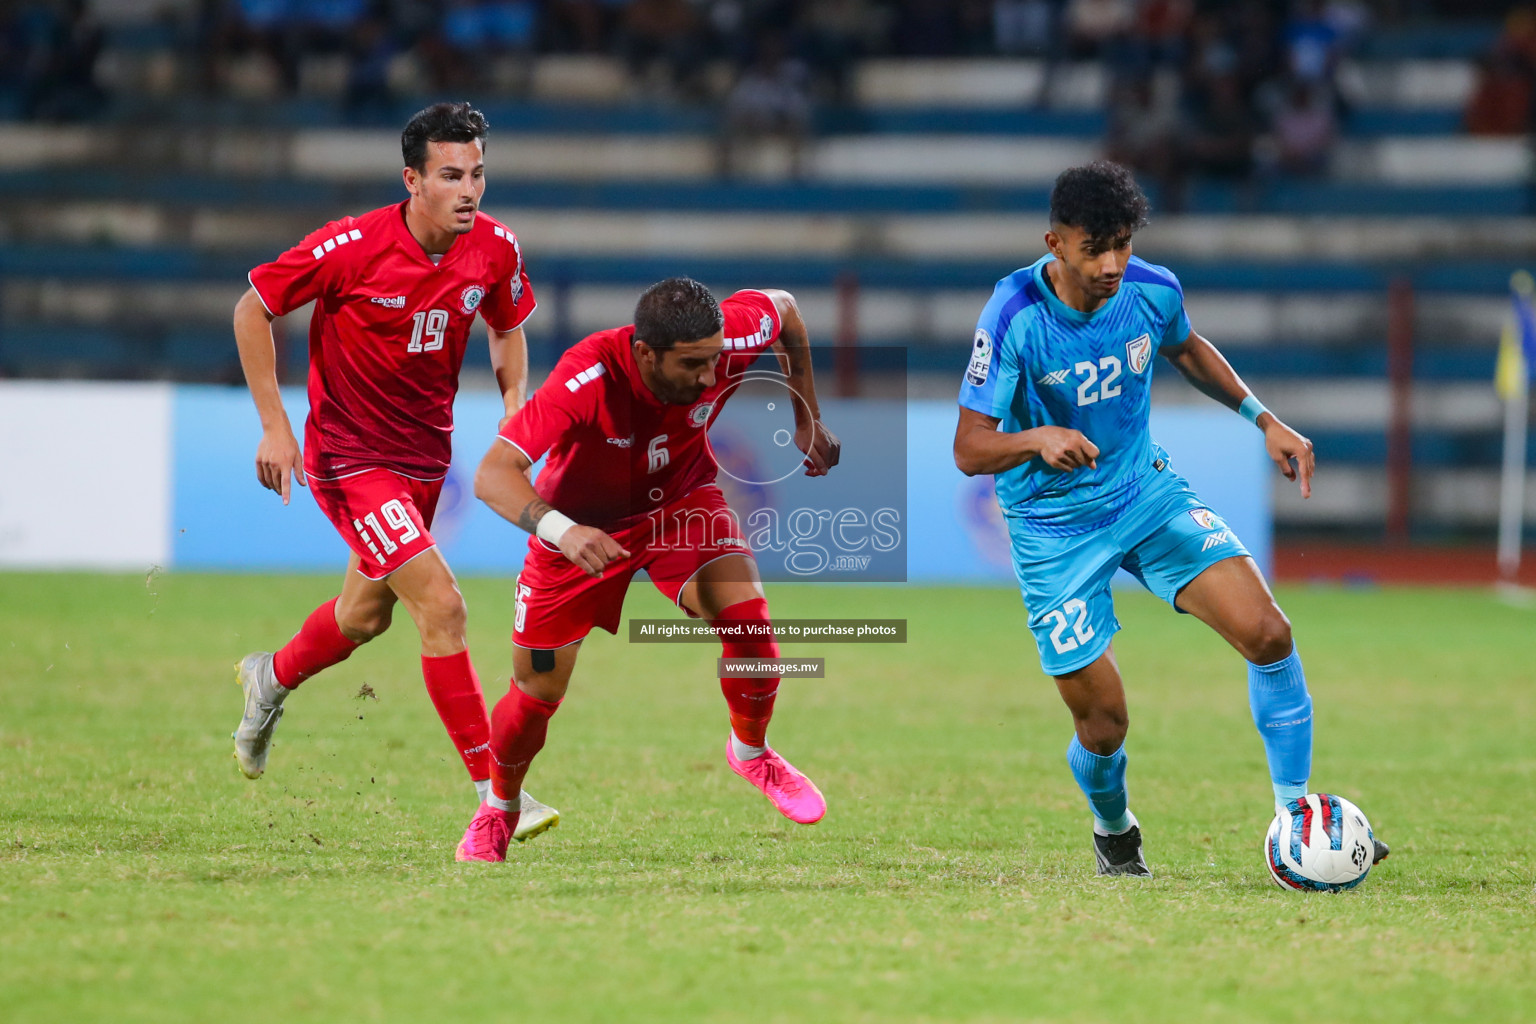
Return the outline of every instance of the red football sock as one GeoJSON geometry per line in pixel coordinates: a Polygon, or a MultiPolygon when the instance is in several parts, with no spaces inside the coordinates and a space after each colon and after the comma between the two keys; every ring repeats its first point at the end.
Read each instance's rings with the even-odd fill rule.
{"type": "Polygon", "coordinates": [[[550,717],[555,713],[561,703],[541,700],[524,693],[514,681],[507,695],[500,699],[493,710],[491,718],[491,776],[493,793],[498,798],[516,804],[531,760],[544,746],[550,717]]]}
{"type": "Polygon", "coordinates": [[[490,726],[482,690],[467,650],[455,654],[437,657],[421,656],[422,670],[427,691],[472,780],[480,781],[490,777],[490,726]]]}
{"type": "MultiPolygon", "coordinates": [[[[740,678],[722,677],[720,683],[729,709],[732,732],[744,745],[760,747],[766,745],[765,733],[771,718],[780,681],[779,677],[759,678],[740,678]]],[[[770,631],[765,637],[755,635],[749,638],[730,638],[727,629],[733,625],[750,624],[768,627],[770,623],[767,600],[759,597],[727,607],[710,623],[722,636],[723,656],[727,658],[778,658],[779,646],[770,631]]]]}
{"type": "Polygon", "coordinates": [[[330,666],[345,660],[361,645],[345,637],[337,623],[335,612],[338,597],[322,605],[311,613],[297,634],[275,654],[273,664],[274,675],[280,685],[292,690],[309,677],[330,666]]]}

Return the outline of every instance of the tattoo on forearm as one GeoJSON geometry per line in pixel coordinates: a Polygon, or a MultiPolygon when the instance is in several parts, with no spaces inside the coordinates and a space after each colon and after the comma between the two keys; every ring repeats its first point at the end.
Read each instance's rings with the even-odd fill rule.
{"type": "Polygon", "coordinates": [[[536,533],[539,522],[545,514],[553,510],[551,505],[536,497],[528,503],[520,514],[516,522],[518,526],[531,534],[536,533]]]}

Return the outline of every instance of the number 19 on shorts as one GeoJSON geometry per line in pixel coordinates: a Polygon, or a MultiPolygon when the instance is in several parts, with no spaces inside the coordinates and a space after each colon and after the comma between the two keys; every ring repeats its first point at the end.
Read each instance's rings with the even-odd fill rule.
{"type": "Polygon", "coordinates": [[[394,538],[382,527],[376,514],[370,511],[360,519],[353,519],[353,524],[359,535],[381,565],[386,564],[387,556],[394,553],[401,546],[419,537],[420,532],[399,499],[393,499],[384,503],[379,510],[388,524],[395,532],[394,538]]]}

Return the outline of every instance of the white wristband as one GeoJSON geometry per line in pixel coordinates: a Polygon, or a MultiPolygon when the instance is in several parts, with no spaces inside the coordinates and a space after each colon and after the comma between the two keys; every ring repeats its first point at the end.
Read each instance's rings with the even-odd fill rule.
{"type": "Polygon", "coordinates": [[[563,536],[569,529],[577,524],[567,516],[557,510],[552,509],[543,515],[537,524],[536,535],[540,538],[557,546],[563,536]]]}

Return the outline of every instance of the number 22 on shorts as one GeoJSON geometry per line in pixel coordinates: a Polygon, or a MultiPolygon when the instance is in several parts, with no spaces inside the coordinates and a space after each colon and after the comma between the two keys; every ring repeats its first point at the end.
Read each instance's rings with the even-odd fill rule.
{"type": "Polygon", "coordinates": [[[1088,608],[1084,601],[1075,598],[1067,601],[1060,609],[1054,609],[1044,614],[1043,619],[1055,623],[1049,635],[1053,646],[1058,654],[1067,654],[1094,638],[1094,630],[1087,622],[1088,608]],[[1064,636],[1070,624],[1071,636],[1064,636]]]}

